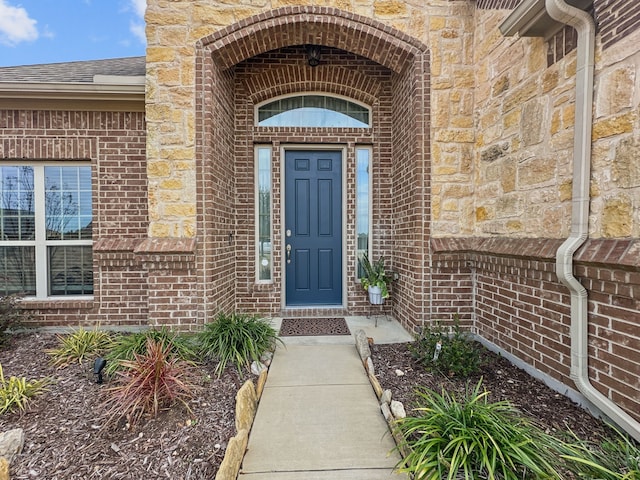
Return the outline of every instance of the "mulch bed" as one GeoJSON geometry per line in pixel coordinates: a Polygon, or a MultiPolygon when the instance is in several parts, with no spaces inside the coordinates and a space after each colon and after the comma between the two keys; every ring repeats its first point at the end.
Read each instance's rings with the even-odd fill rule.
{"type": "Polygon", "coordinates": [[[241,378],[235,369],[228,367],[219,379],[213,375],[214,364],[196,368],[200,386],[197,396],[190,402],[191,414],[182,405],[160,413],[157,418],[144,420],[128,429],[124,421],[117,425],[105,425],[103,404],[108,383],[97,385],[88,366],[72,365],[63,369],[52,367],[45,350],[57,346],[56,336],[49,334],[21,334],[11,339],[10,344],[0,349],[0,361],[6,378],[12,375],[36,379],[46,377],[54,379],[47,392],[33,401],[23,415],[17,413],[0,416],[0,432],[20,427],[25,431],[24,451],[13,460],[11,468],[12,479],[33,479],[38,478],[54,480],[83,479],[157,479],[212,480],[224,455],[228,440],[235,434],[235,394],[249,374],[241,378]]]}
{"type": "Polygon", "coordinates": [[[441,393],[443,388],[450,393],[455,393],[459,399],[466,389],[472,389],[482,378],[482,385],[490,392],[489,401],[510,400],[521,412],[535,420],[550,433],[572,431],[583,439],[596,441],[608,432],[606,425],[571,400],[550,388],[524,371],[516,367],[503,357],[483,349],[483,365],[479,373],[467,379],[448,377],[427,372],[411,355],[406,344],[377,345],[372,345],[372,359],[374,363],[376,375],[383,389],[391,389],[393,399],[403,402],[408,414],[417,406],[415,390],[419,386],[441,393]],[[400,370],[405,374],[399,377],[395,370],[400,370]]]}
{"type": "MultiPolygon", "coordinates": [[[[15,336],[0,352],[0,360],[6,377],[13,375],[34,378],[51,377],[54,381],[46,393],[32,402],[25,414],[0,415],[0,432],[17,427],[25,429],[25,446],[22,454],[15,458],[11,466],[12,479],[155,479],[212,480],[224,455],[228,440],[235,434],[234,415],[236,393],[248,374],[241,378],[233,368],[227,368],[219,380],[213,374],[214,365],[199,367],[201,389],[190,405],[193,414],[178,406],[129,429],[122,422],[116,426],[105,427],[102,405],[109,384],[97,385],[88,366],[73,365],[59,370],[51,366],[44,351],[57,345],[55,335],[31,333],[15,336]]],[[[420,385],[439,392],[443,387],[452,392],[463,392],[468,382],[474,386],[482,375],[484,387],[491,391],[491,400],[508,399],[550,431],[574,430],[581,438],[595,440],[606,431],[605,425],[569,400],[491,352],[485,352],[485,364],[480,375],[467,380],[443,377],[426,372],[411,356],[405,344],[372,345],[372,354],[377,376],[384,389],[392,389],[394,399],[402,401],[409,412],[415,405],[415,388],[420,385]],[[395,374],[397,369],[404,371],[402,377],[395,374]]]]}

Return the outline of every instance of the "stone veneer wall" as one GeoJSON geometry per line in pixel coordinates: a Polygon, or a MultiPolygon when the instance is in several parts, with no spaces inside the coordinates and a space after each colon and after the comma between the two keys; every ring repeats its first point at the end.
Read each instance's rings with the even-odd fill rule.
{"type": "MultiPolygon", "coordinates": [[[[159,199],[168,179],[173,180],[171,190],[179,194],[179,200],[157,200],[150,204],[150,224],[149,233],[151,237],[194,237],[200,226],[196,217],[197,191],[194,177],[196,144],[196,84],[200,81],[196,72],[196,43],[206,36],[256,15],[289,5],[278,0],[272,0],[259,4],[234,4],[223,1],[187,0],[169,2],[149,0],[146,14],[148,46],[147,103],[149,178],[150,196],[159,199]],[[158,162],[163,166],[159,169],[154,168],[158,162]]],[[[455,157],[464,156],[469,164],[473,141],[472,108],[472,94],[474,78],[473,59],[473,2],[466,0],[447,1],[436,0],[425,5],[423,1],[368,0],[360,2],[336,2],[335,6],[345,12],[382,22],[430,46],[432,61],[429,70],[433,79],[433,90],[453,91],[450,97],[444,94],[440,101],[442,110],[452,108],[451,116],[433,123],[434,143],[442,143],[446,158],[439,160],[443,164],[456,162],[455,157]]],[[[470,192],[471,174],[467,167],[460,168],[455,164],[450,167],[459,170],[460,180],[466,182],[467,188],[456,187],[456,195],[463,196],[470,192]]],[[[274,48],[281,46],[277,38],[265,39],[274,48]]],[[[437,175],[449,175],[451,170],[446,168],[437,175]]],[[[372,51],[372,59],[385,53],[372,51]]],[[[441,177],[441,185],[446,184],[447,177],[441,177]]],[[[314,26],[308,33],[312,34],[318,29],[314,26]]],[[[296,4],[301,5],[314,3],[302,1],[296,4]]],[[[272,49],[265,44],[264,51],[272,49]]]]}
{"type": "MultiPolygon", "coordinates": [[[[474,179],[472,215],[465,215],[466,204],[454,198],[442,198],[456,214],[446,218],[443,211],[434,210],[432,273],[432,319],[450,320],[456,312],[477,333],[541,371],[570,386],[569,293],[558,281],[555,272],[555,252],[570,229],[576,60],[566,28],[551,46],[536,38],[503,38],[497,27],[510,11],[487,8],[476,11],[474,59],[478,74],[475,91],[476,129],[475,151],[471,167],[474,179]],[[446,236],[460,232],[461,223],[468,224],[473,236],[446,236]],[[558,50],[558,41],[568,42],[558,50]]],[[[596,388],[638,419],[640,408],[639,316],[640,308],[640,163],[640,80],[636,72],[640,64],[639,35],[633,28],[614,28],[607,22],[632,3],[623,1],[607,3],[595,0],[596,20],[604,20],[597,40],[591,187],[590,240],[576,253],[576,275],[589,292],[589,375],[596,388]],[[601,37],[617,31],[615,39],[601,37]]],[[[639,23],[633,14],[630,23],[639,23]]],[[[495,8],[505,2],[493,2],[495,8]]]]}
{"type": "MultiPolygon", "coordinates": [[[[223,307],[215,299],[226,298],[225,308],[245,306],[276,312],[279,301],[280,283],[277,251],[274,256],[274,285],[258,285],[253,279],[251,229],[246,216],[252,197],[245,154],[253,146],[239,136],[227,154],[234,153],[238,163],[226,170],[224,190],[231,189],[239,200],[235,204],[228,196],[217,203],[222,215],[211,215],[207,224],[205,203],[213,197],[205,182],[198,179],[209,170],[198,165],[200,154],[215,166],[223,161],[222,153],[211,150],[222,145],[213,137],[232,133],[221,123],[209,120],[209,109],[217,104],[206,95],[210,84],[214,96],[226,94],[225,83],[212,80],[202,73],[209,68],[218,69],[236,80],[235,64],[263,52],[297,44],[312,43],[341,48],[367,57],[397,72],[397,93],[415,95],[414,100],[394,98],[392,104],[409,108],[409,115],[398,107],[395,118],[414,123],[406,133],[407,152],[399,135],[398,144],[374,150],[374,161],[379,161],[381,177],[373,228],[374,252],[388,256],[394,251],[393,267],[405,273],[395,287],[402,321],[421,322],[425,319],[429,209],[425,203],[431,200],[428,192],[431,170],[427,162],[430,140],[444,143],[448,163],[461,152],[470,159],[473,70],[471,62],[473,4],[467,1],[436,1],[428,5],[421,2],[388,0],[351,3],[340,2],[338,11],[330,7],[289,7],[275,0],[259,6],[197,0],[193,1],[163,2],[151,0],[146,15],[148,44],[147,105],[150,206],[150,237],[178,237],[197,238],[197,251],[209,252],[207,256],[196,255],[199,270],[208,269],[214,257],[225,267],[199,278],[206,286],[204,317],[223,307]],[[395,36],[391,43],[405,42],[404,35],[432,45],[431,64],[421,58],[418,71],[407,74],[405,66],[409,52],[384,45],[383,35],[395,36]],[[456,111],[436,125],[428,125],[429,89],[423,82],[431,76],[436,77],[435,87],[443,91],[456,89],[450,97],[443,96],[443,107],[452,104],[456,111]],[[385,206],[392,187],[384,173],[387,167],[408,174],[397,187],[407,188],[404,200],[385,206]],[[235,258],[224,243],[211,244],[213,232],[234,233],[235,258]],[[382,22],[379,35],[370,27],[363,31],[351,30],[352,20],[382,22]],[[294,14],[306,15],[308,22],[301,33],[286,24],[294,14]],[[253,29],[250,41],[236,36],[225,38],[235,29],[253,29]],[[395,225],[391,213],[413,212],[395,225]],[[398,241],[392,237],[394,229],[404,232],[405,238],[398,241]],[[269,17],[280,23],[279,29],[267,25],[269,17]],[[227,212],[230,207],[240,215],[235,218],[227,212]],[[334,21],[341,25],[341,30],[334,30],[334,21]],[[433,130],[435,135],[419,133],[433,130]],[[403,75],[415,75],[414,81],[403,75]]],[[[363,311],[362,296],[351,278],[348,285],[349,307],[355,313],[363,311]]],[[[267,143],[319,141],[321,137],[282,134],[282,140],[271,135],[262,137],[267,143]]],[[[236,133],[246,128],[247,114],[237,111],[235,127],[236,133]]],[[[331,141],[355,145],[359,140],[350,136],[339,136],[331,141]]],[[[281,231],[274,224],[274,248],[279,248],[281,231]]],[[[460,174],[461,181],[471,182],[470,172],[466,170],[460,174]]],[[[456,188],[462,196],[470,192],[469,186],[456,188]]],[[[348,258],[348,269],[355,265],[355,258],[348,258]]],[[[439,175],[448,175],[451,169],[445,168],[439,175]]],[[[275,185],[274,200],[280,187],[275,185]]],[[[286,77],[293,72],[277,73],[286,77]]]]}
{"type": "MultiPolygon", "coordinates": [[[[478,71],[474,105],[478,113],[474,163],[475,176],[473,215],[467,218],[475,224],[474,234],[561,238],[567,236],[570,228],[570,211],[575,99],[575,50],[547,68],[547,45],[539,38],[503,38],[497,27],[510,11],[479,10],[477,14],[475,60],[478,71]]],[[[640,141],[636,132],[640,130],[640,79],[637,74],[640,56],[637,46],[640,34],[634,32],[603,51],[599,36],[596,63],[590,229],[591,237],[619,238],[640,236],[640,172],[633,159],[640,150],[640,141]]],[[[456,211],[464,215],[464,205],[459,204],[456,211]]],[[[445,228],[436,228],[438,234],[444,233],[445,228]]]]}
{"type": "Polygon", "coordinates": [[[123,112],[0,110],[0,160],[57,160],[91,162],[92,170],[93,198],[94,211],[93,224],[94,254],[94,300],[67,300],[62,298],[48,301],[28,300],[22,304],[36,315],[35,322],[40,326],[55,326],[100,323],[121,326],[133,326],[146,325],[148,316],[147,272],[134,250],[146,236],[148,222],[146,188],[145,125],[143,112],[123,112]]]}

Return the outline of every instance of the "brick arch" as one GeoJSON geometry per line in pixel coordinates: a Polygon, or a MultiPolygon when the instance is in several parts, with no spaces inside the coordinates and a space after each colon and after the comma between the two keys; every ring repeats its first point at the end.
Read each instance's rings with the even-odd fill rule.
{"type": "Polygon", "coordinates": [[[372,105],[376,102],[380,86],[378,81],[359,72],[341,67],[327,67],[321,66],[311,69],[307,68],[303,69],[290,66],[273,69],[263,75],[256,77],[245,83],[245,87],[250,94],[248,99],[254,104],[282,95],[301,92],[300,85],[304,85],[304,90],[330,93],[345,96],[361,102],[367,105],[372,105]],[[282,79],[290,79],[283,83],[282,79]]]}
{"type": "Polygon", "coordinates": [[[198,49],[209,51],[215,63],[222,68],[229,68],[247,59],[271,50],[294,45],[315,44],[342,49],[370,59],[398,73],[402,73],[412,62],[413,58],[427,51],[427,47],[418,40],[392,27],[372,19],[331,7],[303,6],[284,7],[250,17],[216,32],[200,40],[197,45],[198,49]]]}
{"type": "MultiPolygon", "coordinates": [[[[204,253],[198,266],[206,300],[205,312],[263,309],[260,313],[278,313],[281,303],[282,275],[275,273],[272,285],[255,285],[251,245],[254,237],[254,145],[259,144],[373,144],[376,166],[372,240],[376,252],[390,259],[401,278],[394,287],[393,316],[407,326],[419,325],[428,319],[430,291],[429,275],[430,197],[430,50],[420,41],[378,21],[329,7],[283,7],[241,21],[197,41],[195,65],[196,99],[195,140],[198,230],[196,239],[204,253]],[[376,115],[372,131],[362,132],[348,129],[326,132],[322,129],[257,130],[252,122],[251,101],[316,88],[320,91],[341,94],[385,109],[385,115],[376,115]],[[355,60],[354,64],[335,62],[326,66],[343,76],[339,80],[330,76],[324,67],[288,69],[301,46],[310,43],[345,52],[355,60]],[[255,78],[244,73],[253,69],[255,78]]],[[[347,287],[353,313],[367,313],[360,286],[352,279],[347,287]]],[[[281,271],[280,254],[276,226],[274,230],[274,272],[281,271]]],[[[280,184],[276,182],[273,195],[280,195],[280,184]]],[[[348,260],[351,269],[356,263],[352,254],[348,260]]]]}

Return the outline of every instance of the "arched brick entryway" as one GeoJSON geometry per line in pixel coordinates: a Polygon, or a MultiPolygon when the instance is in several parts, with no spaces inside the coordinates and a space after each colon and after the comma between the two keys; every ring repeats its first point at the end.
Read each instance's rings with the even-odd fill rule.
{"type": "MultiPolygon", "coordinates": [[[[286,144],[325,143],[342,145],[347,153],[347,162],[356,145],[371,145],[373,149],[373,207],[372,239],[374,254],[389,257],[400,277],[393,290],[393,315],[407,325],[416,325],[427,316],[429,211],[429,51],[421,42],[377,21],[331,8],[319,7],[286,7],[249,18],[202,39],[197,46],[196,72],[197,118],[195,127],[197,164],[199,241],[205,252],[199,265],[208,310],[237,309],[276,314],[282,308],[280,263],[279,186],[274,184],[273,239],[273,284],[256,284],[253,265],[254,219],[253,178],[253,145],[272,144],[274,153],[274,178],[278,179],[279,146],[286,144]],[[253,118],[254,104],[278,95],[298,92],[325,92],[350,97],[372,106],[374,120],[370,131],[364,132],[346,128],[316,129],[256,127],[253,118]],[[309,44],[322,45],[324,63],[314,69],[305,64],[303,46],[309,44]]],[[[350,314],[366,313],[368,305],[354,276],[349,273],[345,306],[350,314]]],[[[347,219],[346,245],[355,244],[355,236],[347,219]]],[[[346,269],[355,271],[355,255],[347,254],[346,269]]],[[[353,195],[347,193],[346,210],[349,216],[353,195]]],[[[347,167],[347,186],[351,174],[347,167]]]]}

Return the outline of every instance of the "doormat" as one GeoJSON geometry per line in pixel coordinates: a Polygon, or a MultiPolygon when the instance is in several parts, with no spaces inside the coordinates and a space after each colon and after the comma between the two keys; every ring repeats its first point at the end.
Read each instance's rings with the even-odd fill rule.
{"type": "Polygon", "coordinates": [[[281,336],[313,336],[336,335],[350,335],[350,331],[344,318],[283,318],[279,334],[281,336]]]}

